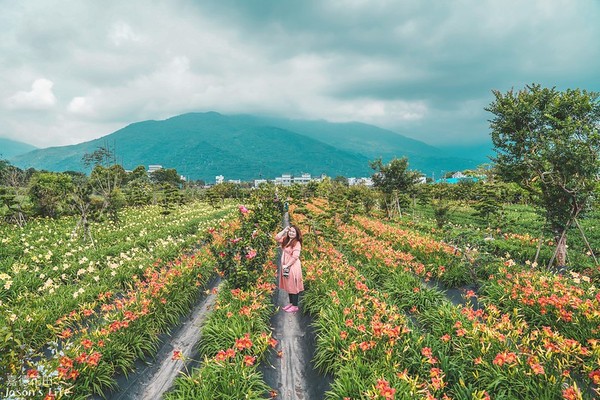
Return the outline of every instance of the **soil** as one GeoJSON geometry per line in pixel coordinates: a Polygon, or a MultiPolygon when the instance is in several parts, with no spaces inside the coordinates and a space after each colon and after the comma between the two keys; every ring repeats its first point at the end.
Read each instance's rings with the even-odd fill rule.
{"type": "MultiPolygon", "coordinates": [[[[274,295],[274,302],[279,308],[278,312],[270,319],[273,331],[273,337],[278,340],[277,348],[269,353],[267,359],[259,368],[263,374],[266,383],[277,392],[277,399],[294,400],[318,400],[325,398],[325,393],[330,387],[332,378],[325,376],[314,369],[312,362],[316,346],[316,339],[312,324],[312,318],[301,310],[296,313],[286,313],[280,308],[290,303],[289,302],[287,293],[282,290],[277,290],[274,295]],[[280,357],[278,351],[282,352],[280,357]]],[[[301,309],[302,303],[302,297],[299,304],[301,309]]]]}
{"type": "MultiPolygon", "coordinates": [[[[180,350],[184,360],[198,360],[198,354],[195,346],[200,337],[202,324],[209,314],[217,296],[211,290],[220,284],[220,279],[216,278],[207,285],[209,293],[200,297],[190,313],[171,333],[162,337],[160,342],[160,346],[155,358],[147,361],[137,361],[134,371],[126,376],[122,375],[117,377],[117,382],[119,389],[113,392],[106,393],[106,398],[110,400],[136,400],[159,399],[171,388],[176,377],[183,371],[192,369],[197,363],[193,361],[173,360],[173,350],[180,350]]],[[[99,400],[101,397],[94,397],[95,400],[99,400]]]]}

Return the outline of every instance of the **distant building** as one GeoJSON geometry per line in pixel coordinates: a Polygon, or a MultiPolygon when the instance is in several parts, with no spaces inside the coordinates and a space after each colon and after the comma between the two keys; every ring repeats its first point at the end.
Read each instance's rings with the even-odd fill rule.
{"type": "Polygon", "coordinates": [[[302,184],[306,184],[310,182],[311,180],[311,174],[305,173],[304,173],[299,177],[294,177],[293,179],[293,183],[302,184]]]}
{"type": "Polygon", "coordinates": [[[239,179],[231,179],[227,181],[229,182],[228,183],[240,184],[241,182],[241,180],[239,179]]]}
{"type": "Polygon", "coordinates": [[[224,182],[224,177],[223,175],[219,175],[215,177],[215,180],[216,184],[220,184],[224,182]]]}
{"type": "Polygon", "coordinates": [[[363,177],[359,178],[351,177],[352,178],[348,178],[348,185],[350,186],[359,185],[363,185],[368,187],[372,187],[373,183],[371,178],[363,177]]]}
{"type": "Polygon", "coordinates": [[[275,184],[278,185],[286,186],[290,186],[292,182],[292,178],[291,174],[282,174],[282,176],[280,177],[276,177],[275,180],[275,184]]]}
{"type": "Polygon", "coordinates": [[[158,170],[159,170],[163,169],[162,165],[149,165],[148,169],[148,173],[150,174],[158,170]]]}
{"type": "Polygon", "coordinates": [[[255,179],[254,182],[254,187],[257,188],[261,185],[261,184],[269,182],[265,179],[255,179]]]}

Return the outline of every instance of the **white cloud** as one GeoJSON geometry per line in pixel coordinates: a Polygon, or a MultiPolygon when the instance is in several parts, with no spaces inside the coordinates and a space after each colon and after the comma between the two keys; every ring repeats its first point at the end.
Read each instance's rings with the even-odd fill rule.
{"type": "Polygon", "coordinates": [[[88,97],[79,96],[73,98],[67,107],[67,110],[71,113],[78,115],[90,117],[94,116],[94,108],[91,101],[88,97]]]}
{"type": "Polygon", "coordinates": [[[114,24],[111,29],[109,33],[109,38],[115,46],[120,46],[125,43],[130,42],[141,42],[142,40],[141,35],[136,34],[130,25],[121,21],[114,24]]]}
{"type": "Polygon", "coordinates": [[[354,101],[349,101],[337,106],[332,103],[329,107],[333,109],[333,117],[328,118],[334,121],[347,122],[356,120],[381,126],[392,126],[407,122],[413,122],[421,120],[428,114],[428,106],[422,101],[406,102],[408,101],[382,101],[374,99],[361,99],[354,101]]]}
{"type": "Polygon", "coordinates": [[[6,102],[8,108],[18,110],[46,110],[52,108],[58,102],[52,90],[54,83],[50,80],[43,78],[35,80],[32,84],[30,91],[19,91],[7,99],[6,102]]]}
{"type": "Polygon", "coordinates": [[[84,2],[76,0],[33,0],[8,4],[0,15],[0,53],[0,75],[4,77],[0,90],[0,134],[21,138],[37,145],[77,143],[144,119],[160,119],[191,111],[215,111],[227,114],[250,113],[295,118],[360,121],[394,129],[431,143],[442,140],[445,132],[478,138],[488,138],[484,110],[493,89],[505,90],[533,82],[561,88],[578,87],[598,91],[597,71],[600,66],[600,48],[592,43],[600,31],[594,21],[600,18],[598,3],[537,0],[531,2],[478,0],[442,3],[422,0],[383,1],[345,0],[264,3],[257,4],[236,0],[174,0],[167,2],[126,1],[84,2]],[[48,20],[49,11],[61,9],[48,20]]]}

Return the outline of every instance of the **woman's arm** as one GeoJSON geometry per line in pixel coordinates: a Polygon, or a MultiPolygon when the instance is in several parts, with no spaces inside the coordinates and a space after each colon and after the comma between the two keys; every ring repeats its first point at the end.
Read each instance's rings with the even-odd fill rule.
{"type": "Polygon", "coordinates": [[[288,232],[289,231],[289,227],[285,227],[284,229],[275,235],[275,239],[280,242],[282,241],[285,236],[288,232]]]}

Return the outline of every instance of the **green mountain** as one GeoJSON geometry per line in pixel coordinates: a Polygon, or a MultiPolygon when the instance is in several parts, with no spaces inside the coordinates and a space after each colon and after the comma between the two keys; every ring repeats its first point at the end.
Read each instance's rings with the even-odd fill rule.
{"type": "Polygon", "coordinates": [[[334,124],[323,121],[313,121],[270,119],[271,123],[334,146],[345,151],[365,155],[371,160],[381,157],[385,163],[395,157],[407,156],[409,160],[409,168],[421,171],[427,175],[435,174],[439,176],[440,171],[456,171],[473,168],[489,161],[486,156],[489,149],[484,146],[463,148],[459,146],[452,147],[452,153],[422,142],[376,126],[355,122],[334,124]]]}
{"type": "Polygon", "coordinates": [[[10,159],[13,164],[22,168],[30,167],[55,171],[77,170],[86,171],[81,161],[84,154],[92,152],[101,146],[108,146],[115,151],[118,161],[128,170],[140,165],[159,164],[166,168],[175,168],[181,174],[191,179],[203,179],[212,183],[217,175],[224,175],[226,179],[237,179],[248,180],[259,178],[272,179],[284,173],[337,176],[358,177],[372,175],[368,161],[380,156],[386,161],[394,157],[408,156],[411,168],[430,174],[443,165],[446,171],[476,167],[475,161],[456,158],[439,159],[439,150],[423,143],[371,125],[355,123],[342,124],[319,121],[296,121],[243,115],[227,116],[214,112],[185,114],[160,121],[146,121],[132,124],[111,134],[95,140],[75,145],[36,150],[10,159]]]}
{"type": "Polygon", "coordinates": [[[37,148],[36,147],[25,143],[4,138],[0,138],[0,159],[9,159],[15,156],[29,152],[37,148]]]}

